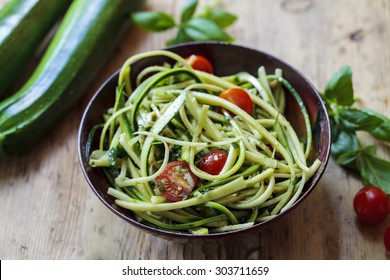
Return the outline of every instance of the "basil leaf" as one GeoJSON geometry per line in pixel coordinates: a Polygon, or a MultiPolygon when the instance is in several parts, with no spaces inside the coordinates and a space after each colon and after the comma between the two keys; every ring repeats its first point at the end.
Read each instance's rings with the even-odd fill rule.
{"type": "Polygon", "coordinates": [[[357,151],[359,150],[357,137],[355,133],[353,133],[345,131],[340,131],[336,140],[332,142],[331,151],[332,156],[337,160],[339,156],[348,151],[357,151]]]}
{"type": "Polygon", "coordinates": [[[183,23],[191,19],[191,18],[194,14],[198,4],[198,1],[196,0],[188,0],[183,8],[182,12],[181,13],[181,22],[183,23]]]}
{"type": "Polygon", "coordinates": [[[364,150],[360,154],[361,175],[365,183],[365,184],[379,187],[389,195],[390,195],[390,162],[379,158],[364,150]]]}
{"type": "Polygon", "coordinates": [[[365,153],[375,156],[377,151],[377,146],[375,145],[372,145],[368,146],[363,149],[365,153]]]}
{"type": "Polygon", "coordinates": [[[347,168],[357,171],[359,170],[359,168],[356,163],[356,161],[359,155],[359,151],[348,151],[343,153],[337,158],[336,163],[347,168]]]}
{"type": "Polygon", "coordinates": [[[334,102],[344,106],[351,106],[354,102],[354,97],[352,79],[352,69],[348,66],[343,66],[340,70],[333,75],[326,85],[324,94],[326,98],[334,102]]]}
{"type": "Polygon", "coordinates": [[[370,131],[381,125],[384,121],[382,119],[372,114],[369,114],[364,111],[357,109],[345,109],[341,111],[339,120],[343,127],[347,130],[352,132],[360,130],[366,131],[370,131]]]}
{"type": "Polygon", "coordinates": [[[159,32],[164,31],[175,26],[175,22],[173,17],[170,15],[166,13],[162,12],[145,11],[143,12],[137,12],[132,14],[132,18],[135,23],[136,24],[141,28],[149,32],[159,32]]]}
{"type": "Polygon", "coordinates": [[[168,46],[176,44],[178,44],[191,41],[191,40],[186,34],[183,28],[179,28],[179,30],[175,38],[172,39],[166,42],[166,43],[168,46]]]}
{"type": "Polygon", "coordinates": [[[206,18],[216,23],[219,27],[223,28],[227,27],[231,25],[237,20],[237,16],[234,15],[221,9],[214,9],[216,10],[212,10],[204,16],[206,18]]]}
{"type": "Polygon", "coordinates": [[[217,24],[210,20],[203,18],[193,18],[188,21],[182,26],[186,34],[191,40],[196,41],[220,41],[231,42],[235,40],[222,30],[217,24]]]}
{"type": "Polygon", "coordinates": [[[329,115],[331,132],[331,139],[332,143],[337,141],[339,135],[341,130],[338,124],[335,120],[333,116],[329,115]]]}
{"type": "Polygon", "coordinates": [[[387,117],[383,115],[368,109],[362,109],[361,111],[371,116],[378,118],[382,120],[382,123],[368,131],[371,135],[378,139],[385,141],[390,142],[390,119],[387,117]]]}

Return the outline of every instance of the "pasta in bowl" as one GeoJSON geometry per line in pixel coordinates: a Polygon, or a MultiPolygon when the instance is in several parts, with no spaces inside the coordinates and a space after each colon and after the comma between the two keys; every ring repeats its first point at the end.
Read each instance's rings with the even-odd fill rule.
{"type": "Polygon", "coordinates": [[[168,49],[143,53],[130,57],[121,68],[99,91],[92,100],[84,114],[79,133],[80,158],[86,179],[100,199],[114,212],[131,223],[149,231],[164,236],[206,238],[249,233],[279,218],[299,204],[312,190],[320,178],[328,161],[330,146],[330,130],[326,110],[319,95],[306,79],[288,65],[273,57],[257,51],[240,46],[217,43],[194,43],[176,46],[168,49]]]}

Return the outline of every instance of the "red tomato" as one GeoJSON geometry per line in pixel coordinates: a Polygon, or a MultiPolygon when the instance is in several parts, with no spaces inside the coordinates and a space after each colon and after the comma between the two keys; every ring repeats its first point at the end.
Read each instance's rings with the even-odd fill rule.
{"type": "Polygon", "coordinates": [[[245,111],[250,115],[252,115],[253,111],[253,103],[248,93],[244,90],[240,88],[231,88],[221,93],[219,96],[220,97],[227,100],[236,105],[245,111]]]}
{"type": "Polygon", "coordinates": [[[196,185],[198,181],[198,177],[192,173],[189,166],[186,162],[182,161],[171,161],[164,170],[156,179],[156,186],[159,190],[161,194],[171,201],[180,201],[186,199],[192,191],[196,185]]]}
{"type": "Polygon", "coordinates": [[[213,73],[213,67],[210,61],[206,58],[200,55],[192,55],[186,58],[187,62],[191,65],[193,69],[209,73],[213,73]]]}
{"type": "Polygon", "coordinates": [[[228,155],[227,151],[221,150],[213,150],[208,153],[204,156],[202,157],[198,165],[201,170],[208,173],[212,175],[217,175],[220,173],[224,166],[226,162],[228,155]]]}
{"type": "Polygon", "coordinates": [[[358,191],[354,198],[353,205],[358,218],[362,223],[369,225],[374,225],[378,224],[382,222],[386,219],[390,212],[390,205],[389,200],[386,193],[378,187],[372,186],[367,186],[358,191]]]}
{"type": "Polygon", "coordinates": [[[384,244],[387,252],[390,254],[390,225],[386,230],[384,236],[384,244]]]}

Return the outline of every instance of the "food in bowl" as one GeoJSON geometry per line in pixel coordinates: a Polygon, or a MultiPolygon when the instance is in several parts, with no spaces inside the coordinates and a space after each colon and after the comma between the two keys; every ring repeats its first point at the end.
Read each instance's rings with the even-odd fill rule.
{"type": "Polygon", "coordinates": [[[115,198],[115,203],[120,207],[131,210],[139,222],[167,231],[179,231],[198,235],[241,230],[271,219],[290,208],[300,197],[306,183],[322,164],[318,158],[308,164],[308,159],[312,145],[312,134],[310,120],[304,104],[292,85],[283,76],[283,69],[276,69],[274,73],[266,73],[265,67],[259,64],[257,77],[244,71],[227,76],[217,76],[195,62],[198,54],[184,58],[174,52],[163,50],[139,54],[129,58],[124,64],[120,72],[115,94],[115,102],[102,118],[101,130],[98,147],[89,156],[89,166],[102,169],[111,185],[108,189],[108,194],[115,198]],[[291,94],[296,100],[305,123],[306,135],[305,139],[300,138],[284,114],[286,106],[285,94],[291,94]],[[167,57],[171,63],[148,66],[138,71],[135,82],[131,82],[132,63],[155,56],[167,57]]]}

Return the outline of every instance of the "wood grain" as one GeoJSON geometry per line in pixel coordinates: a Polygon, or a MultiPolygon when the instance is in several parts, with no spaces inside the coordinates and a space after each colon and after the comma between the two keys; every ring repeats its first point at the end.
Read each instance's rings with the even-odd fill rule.
{"type": "MultiPolygon", "coordinates": [[[[382,238],[384,230],[390,223],[390,219],[376,227],[362,227],[356,222],[352,206],[353,195],[362,185],[359,179],[341,169],[331,160],[321,182],[308,199],[292,214],[284,218],[278,223],[257,234],[237,240],[190,243],[183,243],[166,240],[144,233],[121,220],[104,207],[89,188],[80,170],[77,154],[77,132],[82,113],[89,99],[102,82],[116,70],[130,54],[164,47],[165,41],[173,37],[174,33],[146,34],[135,28],[131,28],[103,70],[89,88],[83,101],[32,151],[24,155],[0,157],[0,259],[389,259],[384,250],[382,238]]],[[[390,78],[390,0],[347,0],[331,1],[309,0],[223,0],[224,7],[239,16],[239,21],[228,30],[236,39],[236,43],[256,48],[270,53],[286,61],[304,74],[321,90],[332,74],[345,64],[352,66],[355,93],[361,100],[360,105],[372,109],[389,116],[390,78]]],[[[166,11],[178,17],[184,1],[174,0],[163,1],[149,0],[146,8],[166,11]]],[[[383,157],[389,159],[389,146],[376,142],[383,157]]],[[[364,143],[374,142],[369,136],[362,134],[364,143]]],[[[208,1],[200,1],[203,6],[208,1]]]]}

